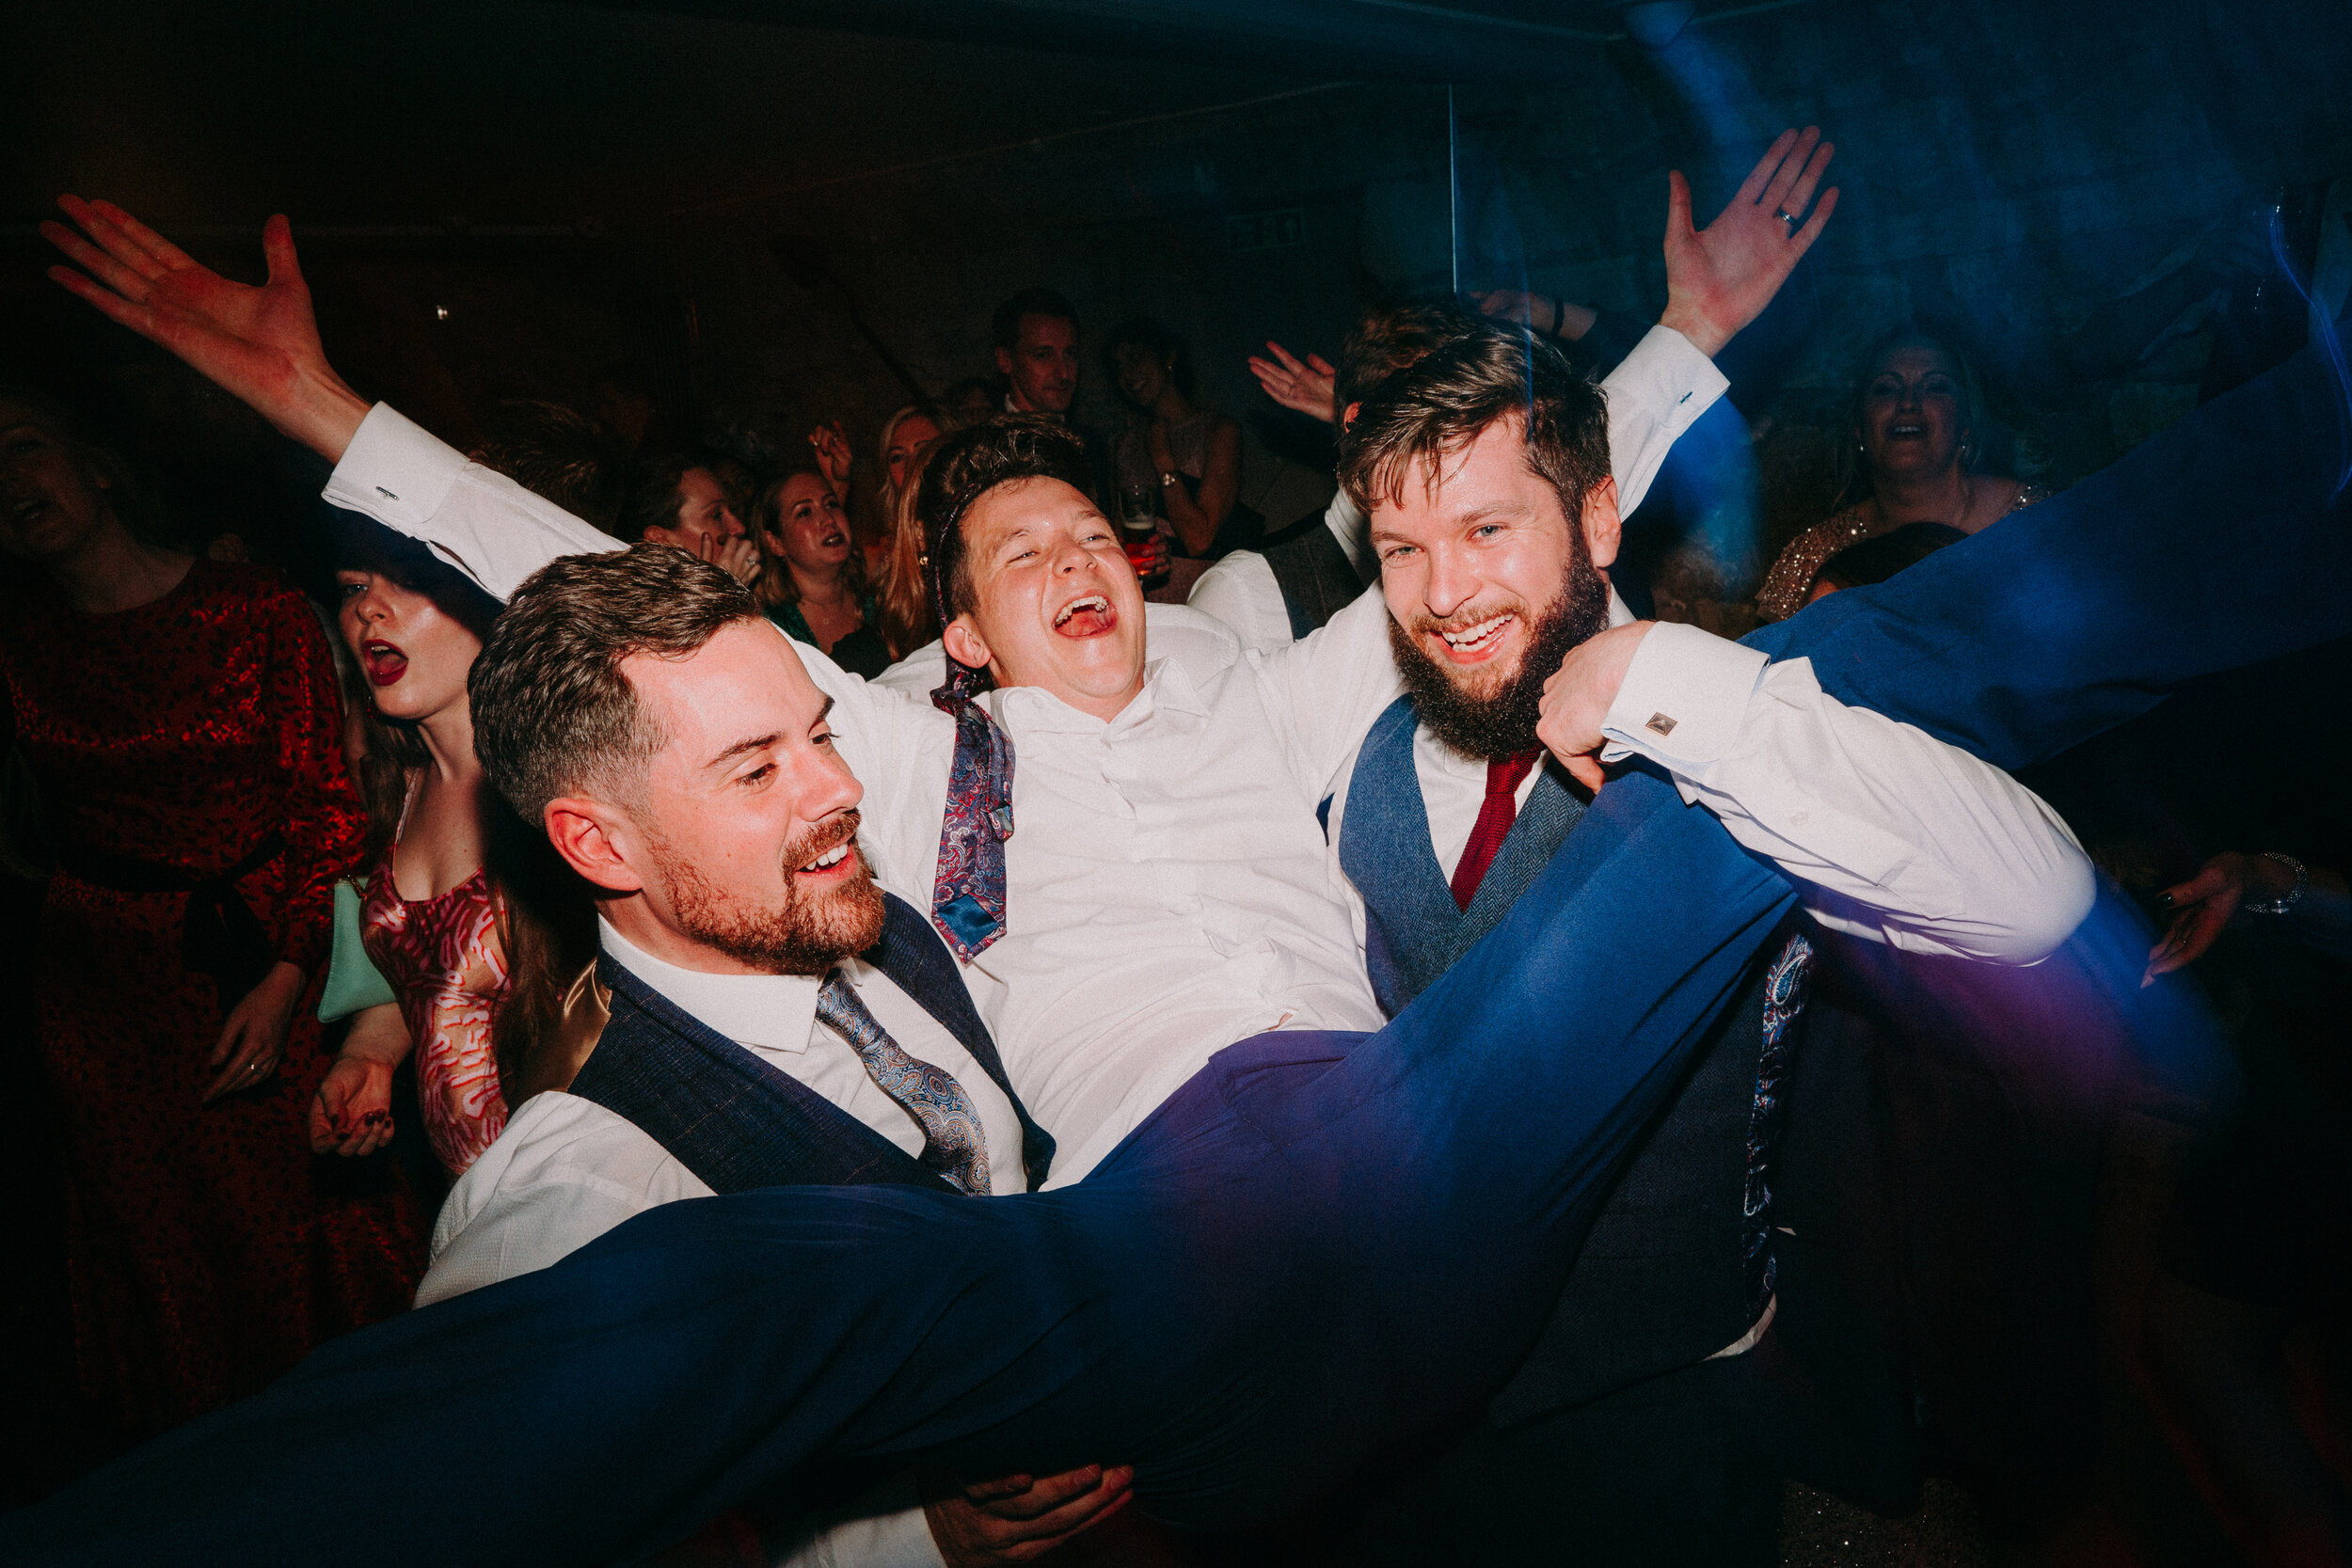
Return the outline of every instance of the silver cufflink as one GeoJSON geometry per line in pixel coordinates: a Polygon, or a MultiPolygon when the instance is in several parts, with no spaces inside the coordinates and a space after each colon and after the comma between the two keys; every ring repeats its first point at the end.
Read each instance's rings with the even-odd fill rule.
{"type": "Polygon", "coordinates": [[[1677,724],[1677,721],[1662,713],[1654,713],[1644,727],[1662,737],[1669,736],[1677,724]]]}

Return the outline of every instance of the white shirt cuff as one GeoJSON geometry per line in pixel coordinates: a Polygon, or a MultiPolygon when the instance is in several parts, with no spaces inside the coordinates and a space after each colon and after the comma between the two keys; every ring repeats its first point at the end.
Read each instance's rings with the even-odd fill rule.
{"type": "Polygon", "coordinates": [[[1635,373],[1643,389],[1665,409],[1696,400],[1702,411],[1727,391],[1728,382],[1717,366],[1677,329],[1653,325],[1618,369],[1635,373]]]}
{"type": "Polygon", "coordinates": [[[469,460],[388,405],[378,403],[368,413],[334,470],[324,492],[326,500],[346,509],[358,511],[405,533],[429,525],[469,460]]]}
{"type": "Polygon", "coordinates": [[[1600,759],[1612,763],[1636,753],[1661,764],[1679,778],[1699,781],[1738,737],[1750,700],[1769,661],[1765,655],[1687,625],[1659,624],[1643,638],[1603,724],[1604,745],[1600,759]]]}
{"type": "Polygon", "coordinates": [[[866,1490],[850,1506],[848,1517],[838,1517],[817,1533],[789,1544],[788,1550],[769,1553],[777,1568],[944,1568],[944,1560],[930,1530],[928,1515],[919,1503],[913,1473],[902,1473],[866,1490]]]}

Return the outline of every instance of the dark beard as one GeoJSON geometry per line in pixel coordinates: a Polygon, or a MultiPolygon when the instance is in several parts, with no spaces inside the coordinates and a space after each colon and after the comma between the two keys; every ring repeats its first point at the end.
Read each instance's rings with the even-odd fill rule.
{"type": "Polygon", "coordinates": [[[1483,693],[1465,689],[1391,614],[1387,629],[1401,677],[1415,703],[1418,720],[1449,749],[1467,756],[1498,761],[1534,749],[1544,685],[1570,650],[1607,627],[1609,599],[1607,580],[1592,566],[1580,540],[1566,580],[1549,605],[1533,621],[1531,638],[1518,669],[1496,689],[1483,693]]]}
{"type": "Polygon", "coordinates": [[[854,842],[859,816],[852,810],[835,826],[804,834],[786,847],[781,861],[785,878],[782,906],[750,908],[713,886],[688,860],[664,858],[660,870],[666,895],[684,935],[759,971],[779,974],[823,975],[844,958],[868,949],[880,939],[885,915],[882,896],[854,842]],[[818,897],[803,893],[794,882],[796,869],[845,841],[850,843],[855,873],[836,889],[818,897]]]}

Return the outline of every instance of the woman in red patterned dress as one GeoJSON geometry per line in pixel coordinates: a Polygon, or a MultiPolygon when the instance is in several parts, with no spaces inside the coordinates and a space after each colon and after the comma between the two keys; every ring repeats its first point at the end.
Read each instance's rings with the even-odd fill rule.
{"type": "Polygon", "coordinates": [[[34,968],[39,1047],[66,1196],[69,1262],[80,1381],[128,1429],[154,1431],[262,1386],[326,1338],[406,1307],[421,1266],[421,1216],[392,1171],[316,1160],[305,1144],[306,1107],[328,1067],[305,1000],[326,952],[332,883],[358,857],[364,823],[339,752],[340,717],[328,648],[307,601],[268,572],[167,551],[133,533],[137,512],[122,464],[61,412],[30,396],[0,393],[0,550],[15,562],[0,601],[0,739],[18,746],[37,781],[58,860],[40,914],[34,968]]]}

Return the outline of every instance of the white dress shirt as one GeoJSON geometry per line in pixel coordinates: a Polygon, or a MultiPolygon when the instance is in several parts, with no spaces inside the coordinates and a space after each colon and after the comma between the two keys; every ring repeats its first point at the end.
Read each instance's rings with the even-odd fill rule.
{"type": "MultiPolygon", "coordinates": [[[[646,1132],[599,1104],[561,1092],[535,1096],[518,1110],[501,1137],[453,1186],[434,1228],[432,1265],[417,1297],[421,1305],[550,1264],[636,1213],[679,1197],[708,1196],[708,1189],[646,1132]]],[[[599,918],[603,949],[622,967],[701,1022],[818,1093],[911,1155],[919,1155],[926,1140],[920,1123],[874,1084],[850,1044],[815,1016],[820,979],[806,976],[715,974],[680,969],[636,948],[599,918]]],[[[949,1072],[964,1089],[979,1119],[994,1194],[1026,1191],[1020,1126],[1010,1101],[950,1032],[879,971],[852,958],[842,966],[862,1002],[903,1050],[949,1072]]]]}
{"type": "MultiPolygon", "coordinates": [[[[1168,656],[1148,660],[1142,692],[1113,721],[1087,716],[1039,688],[994,690],[982,699],[1014,745],[1013,834],[1006,841],[1008,931],[965,968],[966,980],[999,1042],[1017,1092],[1059,1142],[1051,1186],[1076,1180],[1217,1050],[1280,1026],[1371,1030],[1381,1022],[1311,807],[1356,727],[1386,706],[1394,679],[1376,599],[1359,608],[1352,653],[1323,633],[1282,653],[1278,668],[1244,656],[1200,667],[1168,656]],[[1320,727],[1295,721],[1298,709],[1326,715],[1320,727]]],[[[895,880],[934,864],[953,728],[930,705],[849,676],[801,649],[813,678],[833,697],[835,743],[862,780],[892,768],[925,775],[926,810],[866,815],[866,846],[895,880]]]]}
{"type": "MultiPolygon", "coordinates": [[[[434,1227],[432,1263],[416,1297],[420,1307],[548,1266],[648,1208],[712,1194],[710,1189],[649,1134],[601,1104],[561,1091],[538,1094],[518,1107],[500,1137],[453,1186],[434,1227]]],[[[702,1022],[816,1091],[911,1154],[920,1154],[925,1135],[914,1117],[875,1085],[849,1042],[815,1017],[820,981],[810,976],[720,975],[680,969],[643,952],[600,920],[603,947],[624,968],[702,1022]]],[[[952,1034],[877,969],[850,958],[844,969],[867,1009],[904,1050],[948,1071],[965,1089],[980,1120],[994,1194],[1026,1191],[1020,1127],[1010,1102],[952,1034]]],[[[821,1525],[785,1545],[781,1560],[794,1568],[939,1568],[940,1556],[909,1479],[900,1476],[826,1514],[821,1525]]]]}
{"type": "MultiPolygon", "coordinates": [[[[1255,552],[1236,549],[1211,565],[1195,583],[1186,600],[1188,606],[1213,615],[1230,626],[1244,646],[1264,652],[1294,641],[1293,627],[1281,590],[1264,555],[1255,552]]],[[[1343,489],[1336,492],[1322,520],[1360,578],[1366,575],[1371,550],[1366,515],[1343,489]]]]}

